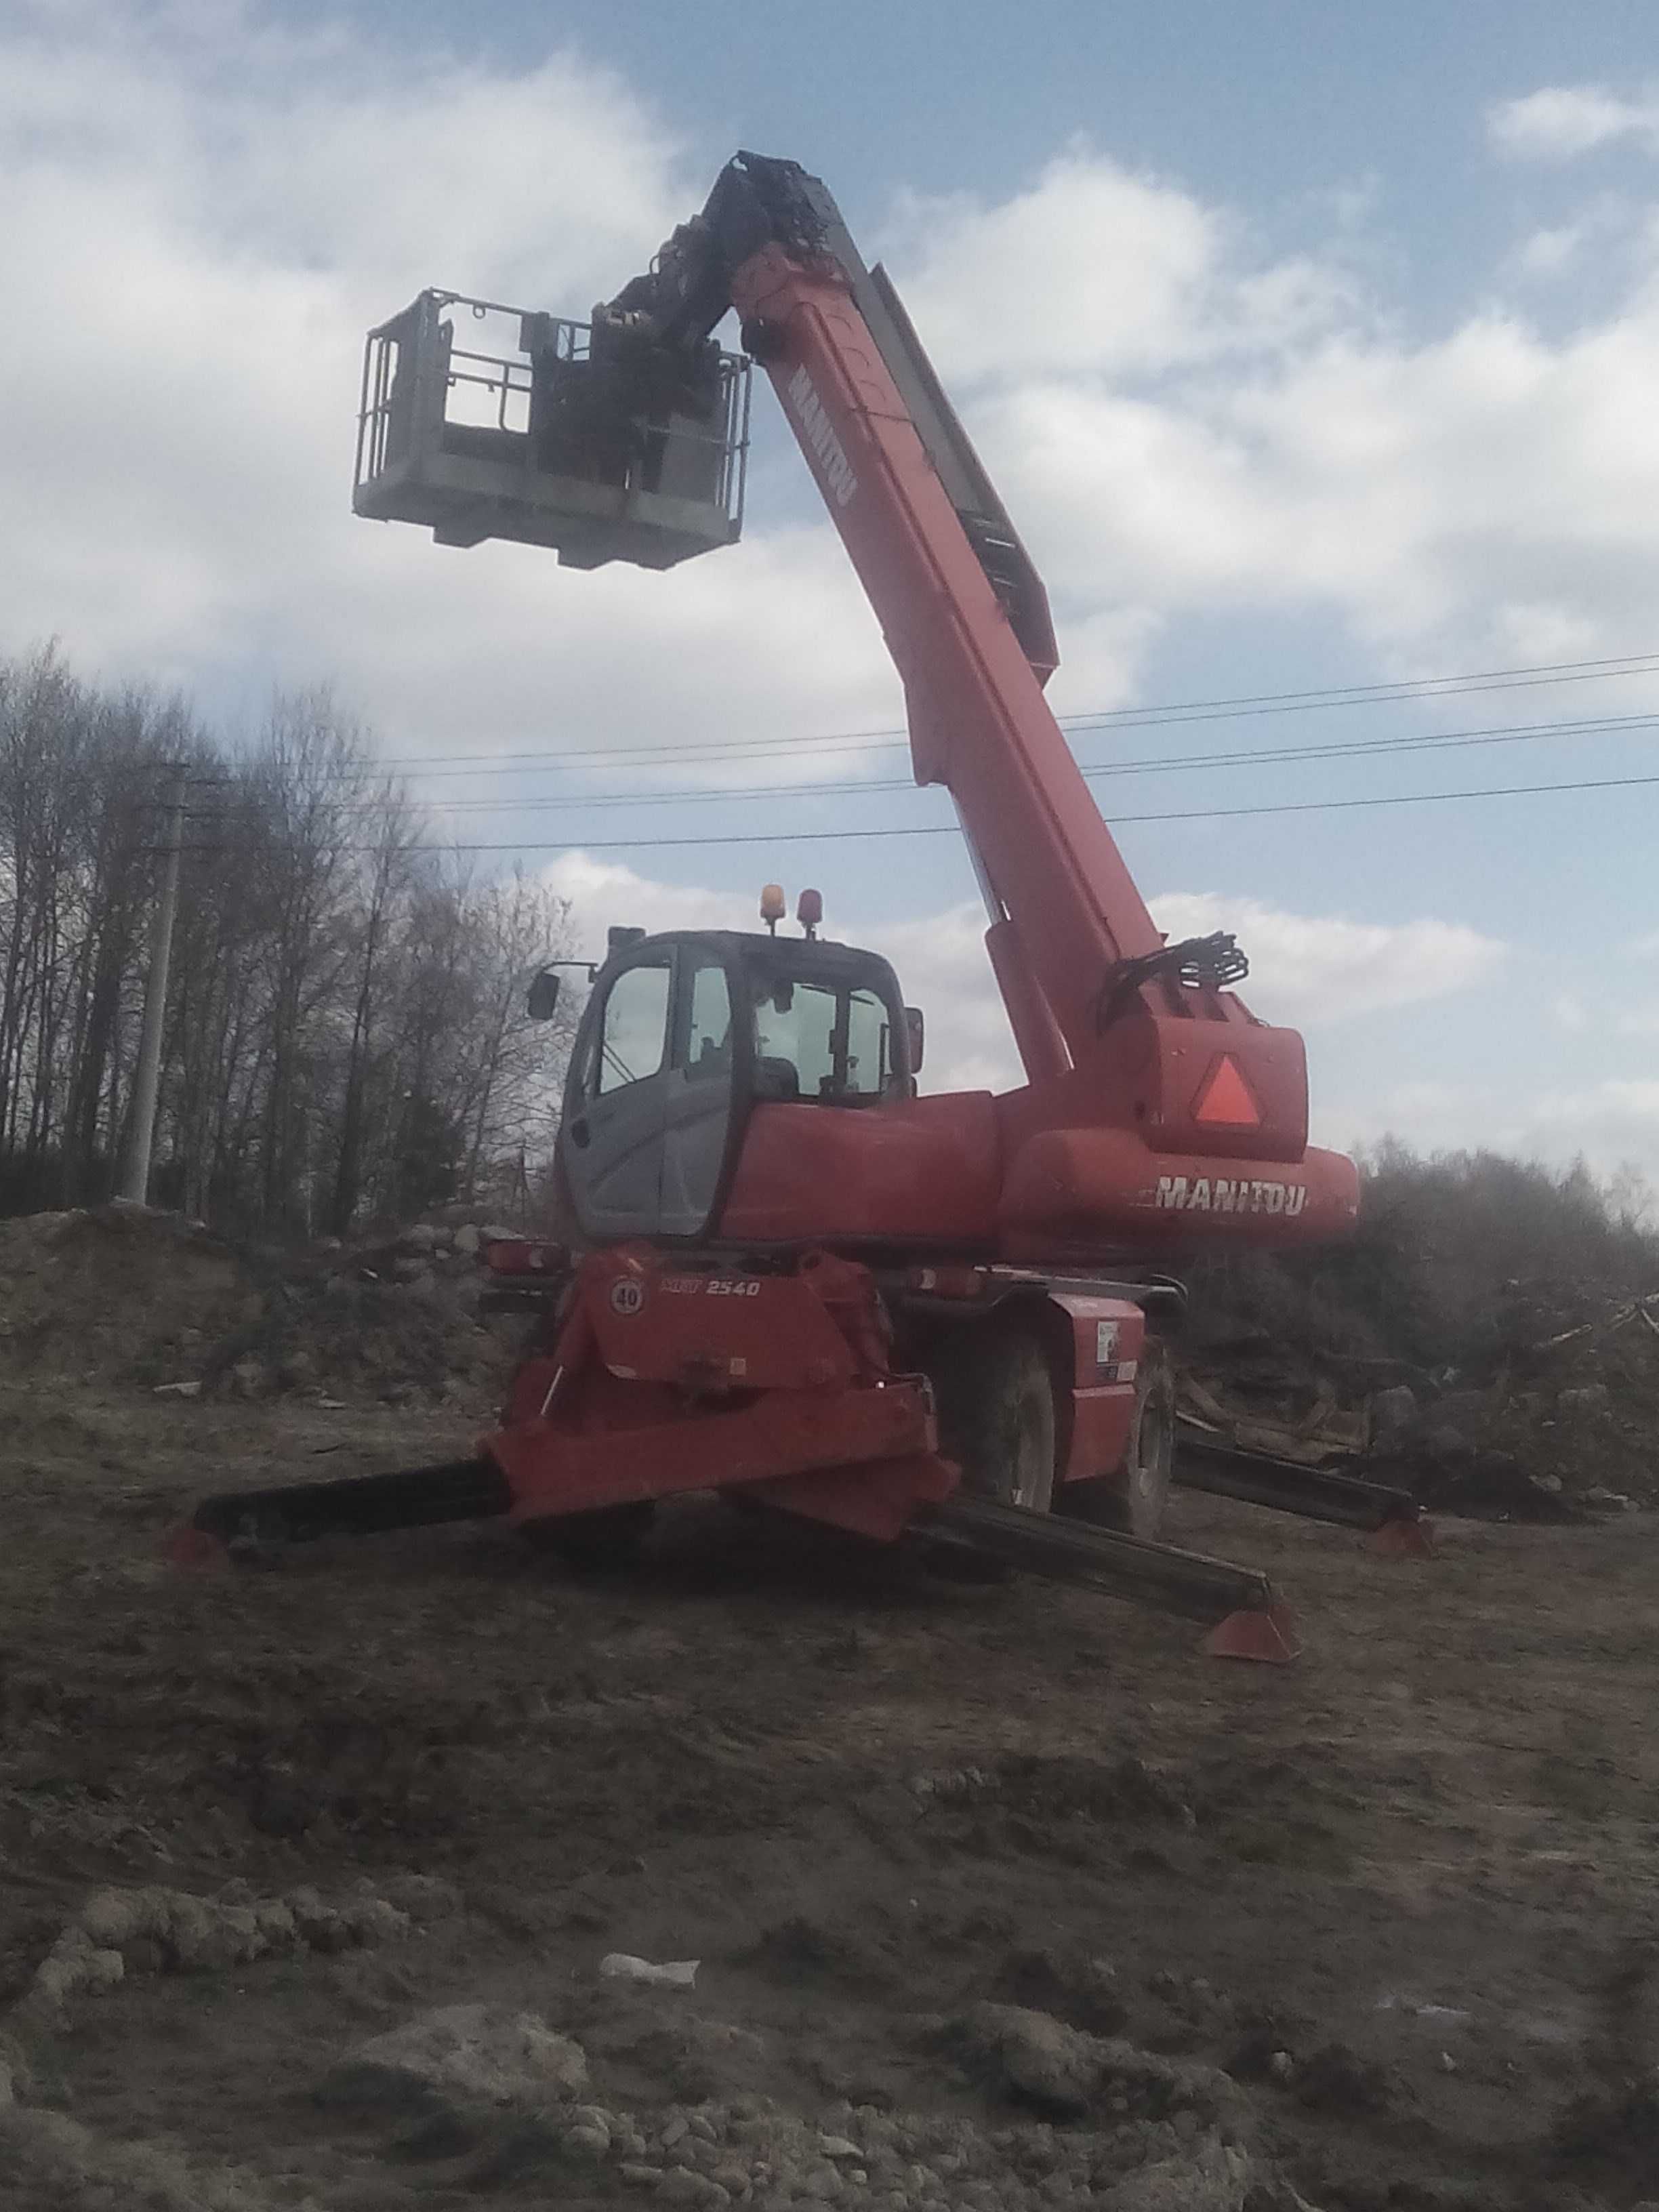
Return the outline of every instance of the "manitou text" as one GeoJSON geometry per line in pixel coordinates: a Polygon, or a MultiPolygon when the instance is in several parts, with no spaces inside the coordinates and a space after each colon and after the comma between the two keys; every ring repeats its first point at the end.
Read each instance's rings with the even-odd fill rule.
{"type": "Polygon", "coordinates": [[[823,469],[826,483],[838,506],[848,507],[858,489],[856,477],[806,369],[798,367],[787,387],[788,398],[804,428],[807,442],[823,469]]]}
{"type": "Polygon", "coordinates": [[[1158,1209],[1219,1213],[1282,1214],[1293,1219],[1304,1209],[1308,1195],[1306,1185],[1299,1182],[1206,1177],[1159,1176],[1153,1205],[1158,1209]]]}

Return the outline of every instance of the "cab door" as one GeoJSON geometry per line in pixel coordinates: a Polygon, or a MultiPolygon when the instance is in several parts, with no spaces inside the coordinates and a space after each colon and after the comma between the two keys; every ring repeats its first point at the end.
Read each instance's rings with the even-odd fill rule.
{"type": "Polygon", "coordinates": [[[583,1235],[598,1242],[660,1234],[662,1175],[675,965],[672,946],[645,946],[604,982],[584,1013],[566,1089],[560,1144],[561,1163],[576,1218],[583,1235]]]}
{"type": "Polygon", "coordinates": [[[734,1006],[746,1006],[739,971],[728,965],[721,947],[715,941],[687,938],[678,947],[672,1043],[665,1082],[659,1229],[665,1237],[696,1238],[714,1232],[741,1133],[740,1101],[746,1097],[752,1048],[746,1015],[734,1022],[734,1006]]]}
{"type": "Polygon", "coordinates": [[[718,939],[689,935],[647,941],[601,981],[582,1018],[567,1085],[559,1152],[564,1180],[581,1234],[597,1243],[635,1237],[697,1239],[714,1230],[738,1146],[753,1054],[752,1030],[739,968],[718,939]]]}

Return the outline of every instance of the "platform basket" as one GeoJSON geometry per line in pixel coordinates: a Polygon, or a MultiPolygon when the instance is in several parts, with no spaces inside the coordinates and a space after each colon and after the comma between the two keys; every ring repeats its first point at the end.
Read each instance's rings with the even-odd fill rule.
{"type": "Polygon", "coordinates": [[[433,289],[369,334],[365,351],[353,505],[359,515],[427,526],[439,543],[464,547],[501,538],[556,550],[562,564],[591,569],[617,560],[659,570],[739,538],[748,438],[750,363],[709,344],[668,394],[629,384],[630,366],[593,358],[591,325],[433,289]]]}

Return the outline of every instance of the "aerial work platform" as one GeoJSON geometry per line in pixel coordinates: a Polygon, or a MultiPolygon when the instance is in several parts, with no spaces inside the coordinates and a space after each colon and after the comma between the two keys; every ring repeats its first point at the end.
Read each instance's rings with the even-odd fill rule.
{"type": "Polygon", "coordinates": [[[369,335],[365,353],[353,505],[358,515],[428,526],[437,543],[468,547],[496,537],[556,550],[562,564],[589,570],[617,559],[659,570],[739,538],[748,435],[749,362],[709,343],[678,366],[671,379],[626,345],[626,332],[430,289],[369,335]]]}

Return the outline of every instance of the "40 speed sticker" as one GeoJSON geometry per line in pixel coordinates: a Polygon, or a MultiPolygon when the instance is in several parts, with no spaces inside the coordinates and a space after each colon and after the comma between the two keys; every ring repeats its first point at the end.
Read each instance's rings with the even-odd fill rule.
{"type": "Polygon", "coordinates": [[[646,1295],[643,1286],[636,1281],[624,1278],[613,1282],[609,1295],[609,1302],[613,1311],[621,1316],[630,1317],[636,1315],[641,1310],[646,1301],[646,1295]]]}

